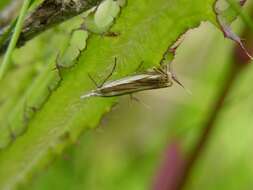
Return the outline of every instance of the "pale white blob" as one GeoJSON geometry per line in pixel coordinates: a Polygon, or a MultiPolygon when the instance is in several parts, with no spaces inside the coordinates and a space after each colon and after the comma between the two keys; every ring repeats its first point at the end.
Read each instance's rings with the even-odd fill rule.
{"type": "Polygon", "coordinates": [[[119,5],[116,1],[110,0],[106,0],[102,2],[98,7],[94,17],[94,21],[97,26],[103,28],[108,26],[111,25],[115,17],[119,14],[120,10],[120,6],[119,5]]]}

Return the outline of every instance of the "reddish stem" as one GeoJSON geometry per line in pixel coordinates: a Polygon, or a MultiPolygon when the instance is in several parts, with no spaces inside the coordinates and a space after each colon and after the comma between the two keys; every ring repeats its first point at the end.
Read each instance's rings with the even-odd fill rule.
{"type": "Polygon", "coordinates": [[[176,190],[180,190],[183,189],[188,179],[197,160],[198,160],[202,153],[215,127],[215,123],[224,105],[225,100],[231,91],[233,87],[234,83],[241,72],[243,67],[239,64],[233,64],[230,68],[225,79],[225,82],[223,86],[219,92],[218,98],[215,102],[212,110],[203,125],[203,130],[197,143],[190,155],[185,166],[183,174],[181,179],[176,190]]]}

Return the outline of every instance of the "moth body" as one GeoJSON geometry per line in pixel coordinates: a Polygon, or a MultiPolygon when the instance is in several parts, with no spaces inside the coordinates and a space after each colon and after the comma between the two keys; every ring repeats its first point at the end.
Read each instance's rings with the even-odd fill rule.
{"type": "Polygon", "coordinates": [[[119,96],[127,94],[131,94],[136,92],[154,89],[164,88],[172,86],[173,82],[172,78],[172,74],[169,72],[164,72],[163,70],[157,69],[150,72],[148,72],[141,74],[125,77],[121,79],[116,80],[107,82],[101,86],[85,95],[81,96],[82,99],[95,96],[106,97],[110,97],[119,96]]]}

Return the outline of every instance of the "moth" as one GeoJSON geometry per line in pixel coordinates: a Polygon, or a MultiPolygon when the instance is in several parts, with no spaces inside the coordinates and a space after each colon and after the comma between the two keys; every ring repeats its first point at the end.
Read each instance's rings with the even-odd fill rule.
{"type": "MultiPolygon", "coordinates": [[[[109,97],[120,96],[128,94],[132,94],[136,92],[155,89],[166,88],[172,86],[174,81],[175,82],[179,84],[179,85],[183,87],[183,86],[179,81],[175,75],[171,72],[168,65],[164,65],[159,68],[154,68],[150,71],[147,71],[142,73],[129,76],[116,80],[106,82],[111,76],[114,71],[116,67],[116,60],[115,58],[115,63],[113,69],[113,70],[110,74],[104,81],[101,85],[95,85],[98,87],[95,89],[88,93],[81,96],[81,99],[85,99],[85,98],[97,96],[100,97],[109,97]]],[[[96,84],[97,83],[90,77],[92,81],[96,84]]]]}

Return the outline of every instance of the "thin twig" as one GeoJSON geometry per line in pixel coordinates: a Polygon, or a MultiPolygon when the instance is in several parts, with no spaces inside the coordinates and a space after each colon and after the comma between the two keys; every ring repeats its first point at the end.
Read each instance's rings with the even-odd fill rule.
{"type": "Polygon", "coordinates": [[[215,127],[215,124],[222,109],[224,105],[226,99],[230,93],[233,87],[236,80],[241,72],[243,67],[232,65],[234,66],[231,66],[225,79],[225,82],[219,93],[218,98],[214,104],[212,110],[203,125],[203,130],[197,142],[186,163],[183,175],[179,184],[177,190],[179,190],[183,189],[189,177],[196,162],[202,154],[202,153],[206,146],[210,138],[215,127]]]}
{"type": "Polygon", "coordinates": [[[5,56],[2,65],[1,63],[0,72],[0,80],[2,79],[5,73],[10,66],[11,60],[11,56],[14,49],[19,38],[21,32],[25,17],[27,11],[29,7],[30,3],[31,0],[25,0],[22,6],[17,23],[15,27],[14,32],[9,45],[5,56]]]}
{"type": "MultiPolygon", "coordinates": [[[[183,189],[190,175],[195,164],[201,155],[206,146],[209,140],[216,125],[215,124],[217,120],[220,113],[224,107],[226,101],[225,101],[228,96],[233,88],[235,83],[242,72],[243,71],[248,68],[252,60],[247,56],[245,54],[243,49],[237,44],[236,45],[233,52],[233,59],[232,63],[224,80],[225,80],[224,84],[218,94],[218,98],[214,104],[212,110],[203,125],[203,130],[192,152],[189,157],[185,167],[183,175],[176,190],[180,190],[183,189]]],[[[245,29],[242,36],[245,40],[247,48],[252,54],[253,50],[253,36],[250,27],[245,29]]]]}
{"type": "MultiPolygon", "coordinates": [[[[27,42],[46,30],[50,29],[52,27],[65,21],[86,11],[96,6],[104,0],[44,0],[42,4],[37,7],[26,19],[20,37],[17,42],[17,47],[21,47],[27,42]]],[[[0,48],[0,55],[4,53],[9,42],[8,39],[0,48]]]]}

